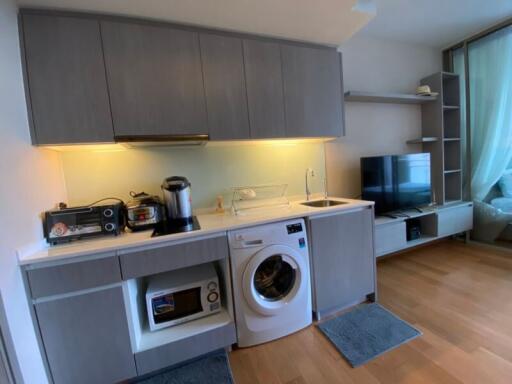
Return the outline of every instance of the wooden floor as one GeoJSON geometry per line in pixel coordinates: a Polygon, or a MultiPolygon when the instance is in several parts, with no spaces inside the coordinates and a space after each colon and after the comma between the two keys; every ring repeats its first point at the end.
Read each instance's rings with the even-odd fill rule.
{"type": "Polygon", "coordinates": [[[313,326],[290,336],[256,347],[234,350],[229,356],[236,384],[279,383],[288,384],[357,383],[512,383],[512,253],[451,241],[446,241],[383,260],[378,263],[378,283],[380,303],[422,331],[422,336],[356,369],[350,367],[321,333],[313,326]]]}

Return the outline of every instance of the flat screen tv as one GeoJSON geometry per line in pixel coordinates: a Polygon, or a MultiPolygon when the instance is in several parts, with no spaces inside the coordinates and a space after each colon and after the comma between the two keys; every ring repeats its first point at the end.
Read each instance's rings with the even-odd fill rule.
{"type": "Polygon", "coordinates": [[[432,202],[430,153],[420,153],[416,154],[395,155],[361,158],[362,199],[375,202],[375,213],[380,214],[400,210],[426,206],[432,202]]]}

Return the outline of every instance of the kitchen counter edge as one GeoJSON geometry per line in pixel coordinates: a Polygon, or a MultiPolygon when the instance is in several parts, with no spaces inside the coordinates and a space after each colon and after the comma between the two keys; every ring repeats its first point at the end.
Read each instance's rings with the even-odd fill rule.
{"type": "Polygon", "coordinates": [[[277,209],[271,212],[267,211],[261,213],[236,216],[228,213],[221,214],[215,213],[199,214],[197,216],[201,226],[199,230],[156,237],[151,237],[151,230],[147,231],[131,233],[124,233],[118,236],[79,241],[50,247],[44,240],[38,243],[28,245],[17,249],[18,265],[24,266],[76,258],[80,258],[104,253],[122,251],[135,251],[140,248],[151,246],[176,244],[186,242],[198,238],[211,237],[228,231],[251,227],[289,219],[311,217],[351,210],[374,205],[375,202],[350,199],[329,197],[330,200],[345,202],[346,204],[322,208],[315,208],[302,205],[298,202],[291,203],[290,207],[277,209]]]}

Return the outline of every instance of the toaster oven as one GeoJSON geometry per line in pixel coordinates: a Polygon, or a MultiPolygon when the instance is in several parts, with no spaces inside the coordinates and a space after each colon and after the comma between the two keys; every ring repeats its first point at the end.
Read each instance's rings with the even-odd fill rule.
{"type": "Polygon", "coordinates": [[[221,301],[218,276],[212,263],[208,263],[156,275],[149,279],[146,294],[146,303],[149,327],[152,331],[186,322],[216,313],[221,310],[221,301]]]}
{"type": "Polygon", "coordinates": [[[44,221],[43,225],[45,239],[52,245],[64,242],[100,235],[118,235],[124,228],[123,203],[115,203],[117,204],[68,208],[46,211],[44,215],[44,221]]]}

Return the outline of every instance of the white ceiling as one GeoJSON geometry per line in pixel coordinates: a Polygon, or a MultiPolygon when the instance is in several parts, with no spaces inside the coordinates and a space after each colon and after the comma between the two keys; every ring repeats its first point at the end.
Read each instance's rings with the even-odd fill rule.
{"type": "Polygon", "coordinates": [[[377,16],[360,31],[357,35],[369,36],[411,43],[427,45],[434,47],[446,47],[499,22],[508,18],[512,17],[512,0],[376,0],[377,8],[377,16]]]}
{"type": "Polygon", "coordinates": [[[345,41],[369,21],[375,15],[371,0],[231,0],[18,0],[19,6],[32,7],[41,7],[109,13],[185,23],[291,39],[337,45],[345,41]]]}

